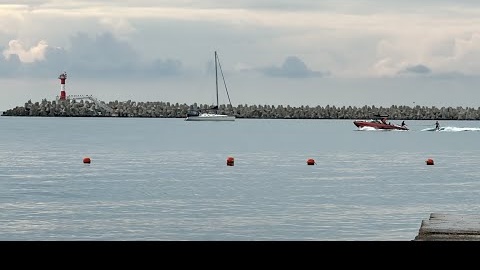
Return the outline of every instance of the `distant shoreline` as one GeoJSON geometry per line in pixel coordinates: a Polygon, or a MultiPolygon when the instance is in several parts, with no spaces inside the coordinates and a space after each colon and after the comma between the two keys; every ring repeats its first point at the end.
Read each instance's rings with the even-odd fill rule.
{"type": "MultiPolygon", "coordinates": [[[[360,107],[352,106],[303,106],[297,107],[278,105],[249,105],[243,104],[235,107],[223,105],[219,106],[218,114],[234,114],[236,118],[253,119],[369,119],[374,118],[376,114],[387,114],[390,121],[399,120],[480,120],[480,108],[447,107],[437,108],[437,107],[393,105],[389,107],[365,106],[360,107]]],[[[184,118],[188,111],[195,110],[207,111],[211,105],[201,104],[182,104],[159,101],[157,102],[113,101],[106,103],[93,98],[89,100],[57,100],[49,101],[44,99],[40,102],[27,101],[24,105],[0,112],[2,116],[62,117],[125,117],[148,118],[184,118]]]]}

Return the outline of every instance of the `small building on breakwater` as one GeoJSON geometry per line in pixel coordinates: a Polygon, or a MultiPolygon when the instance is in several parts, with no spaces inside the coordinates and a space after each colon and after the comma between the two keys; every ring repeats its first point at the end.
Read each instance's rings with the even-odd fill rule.
{"type": "MultiPolygon", "coordinates": [[[[294,107],[287,105],[249,105],[245,104],[234,107],[227,105],[219,105],[219,114],[234,111],[236,118],[255,119],[368,119],[379,113],[389,115],[389,120],[480,120],[480,108],[460,107],[428,107],[418,105],[414,107],[399,105],[388,107],[364,106],[360,107],[350,106],[306,106],[294,107]]],[[[28,101],[23,105],[2,112],[2,116],[58,117],[137,117],[160,118],[184,118],[189,110],[206,110],[211,106],[206,104],[182,104],[159,101],[153,102],[119,101],[103,102],[91,96],[71,97],[64,100],[55,100],[51,101],[44,99],[39,102],[28,101]]]]}

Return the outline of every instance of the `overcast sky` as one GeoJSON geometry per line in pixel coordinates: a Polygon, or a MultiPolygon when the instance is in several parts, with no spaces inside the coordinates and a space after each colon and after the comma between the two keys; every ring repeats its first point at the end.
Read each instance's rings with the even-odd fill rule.
{"type": "MultiPolygon", "coordinates": [[[[12,1],[0,0],[0,111],[23,105],[27,101],[54,100],[60,93],[59,74],[66,71],[68,75],[66,86],[67,95],[92,95],[104,101],[163,101],[167,102],[213,104],[215,98],[214,51],[218,52],[231,100],[234,106],[241,104],[256,105],[326,106],[401,105],[480,107],[480,1],[454,0],[251,0],[206,0],[198,1],[176,0],[71,0],[20,0],[12,1]]],[[[224,91],[221,87],[220,102],[225,104],[224,91]]]]}

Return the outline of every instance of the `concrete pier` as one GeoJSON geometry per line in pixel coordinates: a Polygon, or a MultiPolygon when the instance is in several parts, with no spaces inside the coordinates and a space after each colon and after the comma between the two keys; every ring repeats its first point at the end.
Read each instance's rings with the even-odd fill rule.
{"type": "Polygon", "coordinates": [[[480,215],[465,215],[451,214],[431,213],[428,220],[422,220],[418,235],[413,239],[416,241],[480,241],[480,215]]]}

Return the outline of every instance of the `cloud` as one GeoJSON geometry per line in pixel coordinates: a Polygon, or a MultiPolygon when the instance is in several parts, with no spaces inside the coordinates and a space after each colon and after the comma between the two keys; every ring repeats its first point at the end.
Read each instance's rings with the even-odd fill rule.
{"type": "Polygon", "coordinates": [[[0,59],[0,70],[4,71],[0,76],[6,77],[10,77],[16,74],[19,76],[29,76],[36,77],[54,74],[68,70],[70,74],[75,74],[80,77],[132,77],[155,76],[171,76],[183,73],[183,66],[181,61],[176,59],[168,58],[164,60],[157,58],[149,59],[151,62],[145,62],[141,58],[128,42],[119,40],[111,33],[105,32],[92,37],[83,32],[79,32],[69,38],[71,45],[69,49],[49,46],[45,41],[39,41],[37,45],[28,48],[21,42],[17,40],[10,41],[7,48],[3,50],[4,59],[0,59]]]}
{"type": "Polygon", "coordinates": [[[26,63],[31,63],[36,61],[40,61],[45,59],[45,51],[48,46],[47,42],[42,40],[38,42],[38,44],[32,47],[28,48],[19,40],[11,40],[8,45],[7,49],[3,50],[3,54],[5,59],[9,59],[11,55],[18,55],[21,62],[26,63]]]}
{"type": "Polygon", "coordinates": [[[409,66],[403,70],[398,73],[406,73],[423,74],[427,74],[431,73],[431,69],[424,65],[420,64],[417,65],[409,66]]]}
{"type": "Polygon", "coordinates": [[[164,60],[160,59],[157,59],[153,61],[153,62],[145,72],[152,74],[150,75],[165,76],[171,76],[180,75],[183,71],[183,69],[181,61],[173,59],[168,59],[164,60]]]}
{"type": "Polygon", "coordinates": [[[127,36],[133,33],[136,29],[132,26],[128,20],[117,18],[102,18],[99,20],[101,25],[103,25],[108,29],[109,29],[117,35],[115,36],[127,36]]]}
{"type": "Polygon", "coordinates": [[[22,64],[18,56],[19,55],[13,54],[15,55],[11,55],[9,59],[0,58],[0,76],[3,77],[8,78],[18,76],[21,70],[21,68],[22,64]]]}
{"type": "Polygon", "coordinates": [[[426,0],[421,2],[385,0],[382,5],[370,0],[360,1],[348,0],[339,2],[334,0],[316,1],[304,0],[226,1],[210,0],[200,1],[178,0],[128,0],[123,2],[74,0],[70,1],[42,0],[0,1],[0,44],[8,48],[5,53],[10,57],[16,54],[24,65],[23,72],[34,71],[34,67],[51,67],[56,70],[73,69],[86,75],[95,76],[100,72],[109,76],[140,76],[139,73],[169,76],[185,72],[186,63],[200,71],[207,58],[206,53],[220,48],[231,58],[226,61],[225,69],[238,71],[259,70],[268,76],[299,77],[325,76],[322,72],[310,70],[302,62],[286,63],[279,67],[260,68],[281,60],[286,54],[301,55],[313,67],[326,66],[335,77],[347,78],[397,76],[405,72],[414,73],[419,71],[409,70],[413,63],[421,63],[432,71],[447,73],[456,71],[468,74],[480,74],[480,59],[477,34],[480,24],[478,16],[480,3],[463,1],[461,5],[445,0],[426,0]],[[13,40],[22,45],[18,47],[7,45],[13,40]],[[40,46],[39,40],[47,41],[48,48],[40,46]],[[64,48],[63,52],[54,48],[64,48]]]}
{"type": "Polygon", "coordinates": [[[68,55],[71,69],[77,72],[79,71],[90,76],[94,76],[100,72],[105,76],[107,76],[129,70],[134,69],[136,64],[137,54],[127,42],[117,40],[112,34],[107,32],[99,34],[94,37],[90,37],[88,34],[79,32],[71,38],[71,48],[68,55]]]}
{"type": "Polygon", "coordinates": [[[303,78],[312,77],[321,77],[325,75],[322,72],[310,70],[305,64],[302,60],[295,56],[288,56],[285,60],[281,67],[270,67],[262,69],[261,70],[265,75],[275,77],[303,78]]]}

